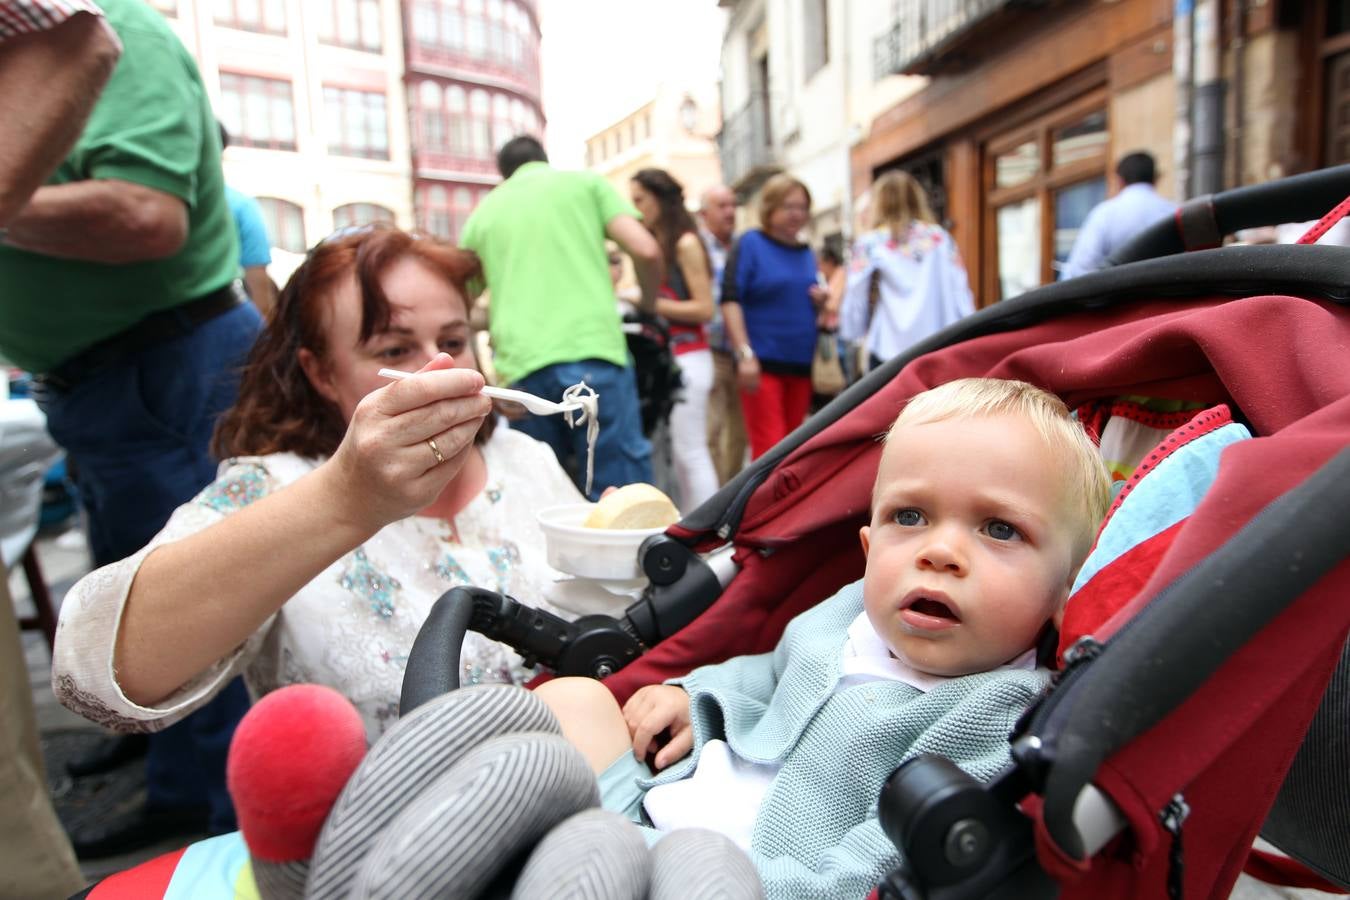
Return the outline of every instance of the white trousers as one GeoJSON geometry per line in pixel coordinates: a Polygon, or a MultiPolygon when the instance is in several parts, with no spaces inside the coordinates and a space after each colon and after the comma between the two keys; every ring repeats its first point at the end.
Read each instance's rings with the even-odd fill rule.
{"type": "Polygon", "coordinates": [[[670,418],[672,457],[679,492],[678,507],[686,515],[700,505],[718,489],[719,481],[707,443],[706,421],[708,399],[713,380],[713,362],[711,350],[703,349],[680,354],[675,357],[683,378],[683,399],[673,407],[670,418]]]}

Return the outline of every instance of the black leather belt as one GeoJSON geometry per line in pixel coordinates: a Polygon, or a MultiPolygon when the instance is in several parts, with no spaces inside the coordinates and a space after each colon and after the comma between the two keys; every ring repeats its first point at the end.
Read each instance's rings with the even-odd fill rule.
{"type": "Polygon", "coordinates": [[[48,372],[35,376],[38,382],[55,390],[68,391],[96,372],[107,369],[140,351],[174,338],[188,334],[201,325],[249,301],[236,282],[231,282],[217,291],[175,307],[151,313],[132,326],[91,346],[48,372]]]}

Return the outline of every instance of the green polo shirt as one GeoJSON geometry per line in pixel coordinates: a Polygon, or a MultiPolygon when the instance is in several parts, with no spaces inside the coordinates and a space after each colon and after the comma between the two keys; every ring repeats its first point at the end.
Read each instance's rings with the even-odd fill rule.
{"type": "Polygon", "coordinates": [[[489,193],[472,213],[460,236],[461,245],[479,255],[491,294],[490,321],[494,365],[503,384],[511,384],[549,365],[594,358],[626,366],[627,350],[608,269],[604,243],[606,226],[616,215],[639,217],[638,212],[597,173],[557,171],[541,161],[524,165],[489,193]]]}
{"type": "Polygon", "coordinates": [[[57,184],[88,179],[119,179],[162,191],[183,200],[189,211],[189,237],[176,255],[160,260],[114,265],[48,257],[0,245],[0,354],[34,373],[49,371],[91,345],[128,328],[152,311],[173,307],[220,289],[237,276],[238,244],[223,188],[218,134],[210,104],[195,62],[158,12],[142,0],[98,0],[125,48],[76,145],[50,181],[57,184]]]}

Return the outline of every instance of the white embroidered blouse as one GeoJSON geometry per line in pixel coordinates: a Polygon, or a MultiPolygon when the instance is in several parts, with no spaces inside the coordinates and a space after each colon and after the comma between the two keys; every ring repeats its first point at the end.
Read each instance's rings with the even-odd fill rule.
{"type": "MultiPolygon", "coordinates": [[[[561,574],[546,564],[544,538],[534,514],[546,506],[584,500],[546,445],[501,426],[481,448],[488,470],[486,488],[449,522],[416,516],[392,523],[309,582],[238,649],[153,708],[139,706],[123,695],[113,670],[113,652],[122,610],[140,563],[153,548],[197,532],[317,468],[321,461],[288,453],[232,459],[222,465],[217,480],[177,510],[152,542],[133,556],[90,573],[74,585],[62,603],[53,668],[53,689],[62,703],[95,722],[123,731],[159,731],[205,703],[236,674],[243,674],[253,697],[291,683],[320,683],[335,688],[356,704],[372,742],[397,719],[397,706],[407,654],[434,601],[451,586],[474,585],[509,594],[522,602],[573,618],[546,601],[561,574]]],[[[523,681],[533,674],[510,649],[470,631],[461,654],[461,682],[523,681]]]]}

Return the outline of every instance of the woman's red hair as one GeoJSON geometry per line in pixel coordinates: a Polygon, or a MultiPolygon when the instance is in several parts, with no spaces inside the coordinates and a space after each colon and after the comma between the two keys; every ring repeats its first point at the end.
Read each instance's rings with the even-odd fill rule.
{"type": "MultiPolygon", "coordinates": [[[[217,458],[291,452],[307,457],[326,457],[335,452],[348,427],[336,406],[315,391],[299,364],[299,349],[308,348],[322,364],[329,359],[325,324],[328,307],[340,283],[355,274],[363,306],[359,340],[363,342],[388,327],[392,310],[381,286],[382,275],[397,261],[410,254],[441,275],[466,299],[469,295],[466,283],[482,271],[477,256],[425,235],[407,233],[390,225],[371,225],[346,235],[331,238],[313,248],[282,289],[277,305],[250,354],[242,374],[237,402],[218,421],[210,448],[217,458]]],[[[478,438],[483,441],[491,432],[493,417],[487,417],[478,438]]]]}

